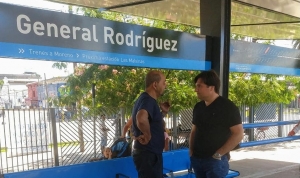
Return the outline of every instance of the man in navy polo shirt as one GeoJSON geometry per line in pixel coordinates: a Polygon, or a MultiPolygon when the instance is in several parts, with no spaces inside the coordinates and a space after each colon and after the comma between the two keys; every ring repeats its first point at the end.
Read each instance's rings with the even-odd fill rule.
{"type": "Polygon", "coordinates": [[[164,146],[164,140],[163,117],[169,109],[169,104],[165,103],[160,105],[160,108],[157,103],[157,99],[163,94],[166,87],[166,78],[161,72],[157,71],[150,71],[146,76],[146,90],[139,97],[135,103],[132,114],[133,124],[132,122],[132,127],[135,138],[134,144],[134,148],[132,154],[134,163],[138,172],[138,178],[163,178],[163,165],[162,154],[164,146]],[[162,111],[163,112],[159,111],[161,106],[162,111]]]}

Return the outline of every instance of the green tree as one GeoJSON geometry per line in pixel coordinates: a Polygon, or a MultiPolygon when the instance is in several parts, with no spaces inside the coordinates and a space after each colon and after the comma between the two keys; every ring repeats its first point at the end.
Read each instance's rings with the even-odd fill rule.
{"type": "Polygon", "coordinates": [[[244,104],[254,106],[264,103],[283,103],[288,104],[295,98],[297,93],[298,93],[300,84],[299,85],[300,80],[299,77],[287,76],[280,80],[279,78],[283,76],[264,74],[260,74],[238,73],[231,73],[229,77],[229,98],[239,105],[244,104]]]}
{"type": "Polygon", "coordinates": [[[56,68],[60,70],[65,69],[66,69],[68,64],[65,62],[55,62],[57,63],[53,63],[52,68],[56,68]]]}
{"type": "MultiPolygon", "coordinates": [[[[144,78],[146,74],[150,69],[142,68],[127,67],[115,66],[99,65],[93,64],[95,65],[86,65],[76,69],[74,75],[70,76],[67,83],[67,87],[63,90],[69,91],[69,94],[65,95],[61,98],[66,105],[79,99],[81,99],[83,105],[87,106],[92,108],[92,94],[91,92],[92,84],[95,84],[96,88],[96,113],[101,107],[118,108],[125,108],[128,114],[130,113],[135,100],[136,100],[140,93],[144,91],[145,87],[144,82],[144,78]]],[[[168,86],[164,96],[158,101],[169,101],[172,105],[172,111],[178,112],[182,109],[192,107],[197,100],[192,84],[192,74],[195,71],[187,71],[161,70],[167,77],[168,86]]]]}

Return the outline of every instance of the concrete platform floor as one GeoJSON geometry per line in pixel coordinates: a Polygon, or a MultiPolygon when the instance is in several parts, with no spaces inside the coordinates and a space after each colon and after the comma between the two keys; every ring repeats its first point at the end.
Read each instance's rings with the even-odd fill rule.
{"type": "Polygon", "coordinates": [[[242,148],[231,152],[230,169],[236,170],[240,172],[239,178],[300,178],[299,165],[300,167],[300,140],[296,140],[294,141],[277,143],[246,148],[242,148]]]}

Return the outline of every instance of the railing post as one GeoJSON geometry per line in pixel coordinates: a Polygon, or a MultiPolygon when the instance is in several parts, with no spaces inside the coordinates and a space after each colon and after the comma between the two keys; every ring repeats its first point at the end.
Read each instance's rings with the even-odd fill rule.
{"type": "Polygon", "coordinates": [[[124,128],[125,124],[125,108],[121,108],[119,112],[121,113],[119,114],[117,114],[117,118],[116,118],[117,120],[115,124],[116,124],[116,139],[117,139],[121,136],[123,131],[122,129],[124,128]]]}
{"type": "MultiPolygon", "coordinates": [[[[254,123],[254,106],[250,106],[249,109],[249,123],[254,123]]],[[[251,129],[249,133],[249,138],[248,136],[249,140],[249,141],[253,141],[254,139],[254,129],[251,129]]]]}
{"type": "Polygon", "coordinates": [[[59,160],[58,149],[57,134],[56,125],[55,110],[54,108],[50,108],[49,110],[49,114],[51,122],[52,130],[53,151],[54,157],[54,164],[55,166],[59,166],[59,160]]]}
{"type": "MultiPolygon", "coordinates": [[[[94,157],[95,159],[97,154],[96,143],[96,121],[95,106],[95,83],[93,83],[92,86],[92,99],[93,115],[93,135],[94,151],[94,157]]],[[[100,126],[100,128],[102,127],[104,126],[100,126]]]]}
{"type": "Polygon", "coordinates": [[[177,118],[177,114],[173,113],[172,112],[173,120],[173,135],[172,133],[173,137],[173,146],[175,146],[171,149],[174,149],[172,150],[177,149],[178,134],[178,128],[179,130],[178,125],[177,118]]]}
{"type": "MultiPolygon", "coordinates": [[[[97,154],[96,139],[96,121],[95,110],[94,110],[95,108],[93,107],[93,146],[94,154],[94,158],[96,158],[97,154]]],[[[100,128],[103,127],[101,124],[103,122],[100,122],[100,128]]],[[[82,129],[82,124],[81,127],[82,129]]]]}
{"type": "Polygon", "coordinates": [[[84,152],[85,150],[84,140],[83,133],[83,123],[82,108],[80,104],[79,109],[77,109],[77,110],[79,116],[78,123],[78,133],[80,148],[80,152],[84,152]]]}
{"type": "Polygon", "coordinates": [[[0,178],[4,178],[4,176],[1,166],[0,169],[0,178]]]}
{"type": "MultiPolygon", "coordinates": [[[[283,106],[282,102],[279,106],[278,115],[278,121],[283,121],[283,106]]],[[[282,137],[283,133],[281,132],[283,131],[282,126],[278,126],[278,137],[282,137]]]]}

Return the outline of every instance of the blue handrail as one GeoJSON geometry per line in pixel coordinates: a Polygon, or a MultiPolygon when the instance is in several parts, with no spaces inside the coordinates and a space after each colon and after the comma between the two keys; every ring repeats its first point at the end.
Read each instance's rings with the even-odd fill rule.
{"type": "Polygon", "coordinates": [[[254,141],[248,142],[240,143],[240,147],[250,147],[255,146],[268,144],[282,142],[286,141],[290,141],[300,139],[300,136],[298,135],[296,136],[283,137],[279,138],[271,139],[258,141],[254,141]]]}
{"type": "Polygon", "coordinates": [[[283,121],[271,122],[255,123],[251,123],[243,124],[243,128],[246,129],[252,128],[265,127],[276,126],[285,125],[296,124],[300,121],[298,120],[293,120],[291,121],[283,121]]]}
{"type": "MultiPolygon", "coordinates": [[[[300,137],[298,134],[297,136],[293,136],[276,138],[272,139],[256,141],[252,141],[248,142],[240,143],[240,147],[250,147],[255,146],[268,144],[282,142],[286,141],[290,141],[300,139],[300,137]]],[[[291,121],[285,121],[269,122],[255,123],[251,123],[243,124],[243,128],[245,129],[249,129],[263,127],[277,126],[286,125],[296,124],[300,121],[298,120],[293,120],[291,121]]]]}

